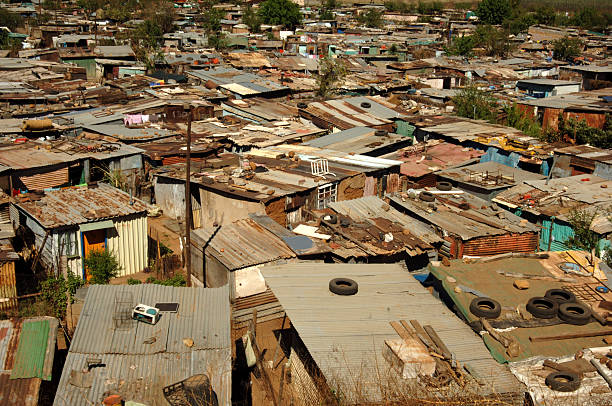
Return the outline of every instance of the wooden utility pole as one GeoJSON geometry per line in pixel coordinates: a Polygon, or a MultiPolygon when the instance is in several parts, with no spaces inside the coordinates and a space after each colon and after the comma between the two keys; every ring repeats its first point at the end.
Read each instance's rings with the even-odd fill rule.
{"type": "Polygon", "coordinates": [[[191,206],[190,181],[190,171],[191,135],[192,113],[191,106],[186,103],[183,107],[185,112],[186,110],[188,115],[187,122],[187,140],[186,163],[186,173],[185,196],[185,233],[186,237],[185,250],[185,258],[187,278],[187,286],[191,288],[191,267],[190,244],[191,218],[192,217],[191,206]]]}

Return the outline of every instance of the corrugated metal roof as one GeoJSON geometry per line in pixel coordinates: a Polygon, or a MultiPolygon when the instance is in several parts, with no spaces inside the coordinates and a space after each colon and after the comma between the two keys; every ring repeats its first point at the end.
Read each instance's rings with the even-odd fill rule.
{"type": "Polygon", "coordinates": [[[395,149],[399,148],[404,145],[412,145],[412,139],[408,137],[404,137],[398,134],[389,133],[384,136],[375,136],[376,129],[365,127],[354,127],[349,129],[323,136],[302,144],[320,148],[328,148],[348,153],[377,155],[377,151],[391,146],[395,149]]]}
{"type": "Polygon", "coordinates": [[[227,285],[221,288],[187,288],[169,287],[151,284],[129,286],[125,285],[93,285],[88,288],[86,299],[70,348],[59,385],[54,404],[58,406],[79,405],[86,403],[99,404],[107,391],[115,391],[125,399],[152,405],[166,405],[162,392],[163,387],[197,374],[207,374],[218,397],[220,405],[229,405],[231,393],[231,347],[229,291],[227,285]],[[153,305],[160,302],[179,302],[178,313],[164,312],[156,325],[150,325],[130,319],[131,309],[138,303],[153,305]],[[91,369],[93,384],[85,389],[70,384],[71,370],[82,371],[88,357],[101,358],[105,366],[91,369]],[[129,309],[127,319],[118,321],[119,308],[129,309]],[[192,339],[194,343],[190,348],[183,343],[183,339],[192,339]]]}
{"type": "Polygon", "coordinates": [[[486,201],[466,192],[459,191],[461,194],[456,198],[451,195],[445,195],[441,201],[439,196],[436,201],[436,210],[432,210],[428,203],[416,198],[411,198],[398,193],[388,196],[394,207],[398,207],[400,211],[405,211],[417,219],[427,224],[431,224],[451,234],[459,236],[464,241],[479,237],[516,233],[537,232],[538,228],[534,225],[509,212],[503,212],[503,218],[496,217],[497,213],[486,201]],[[464,210],[458,208],[459,203],[465,200],[470,205],[470,209],[464,210]]]}
{"type": "Polygon", "coordinates": [[[165,129],[149,128],[142,128],[138,129],[125,127],[123,123],[118,124],[103,124],[83,125],[83,129],[112,137],[124,141],[129,141],[148,140],[165,138],[177,134],[177,132],[173,132],[165,129]]]}
{"type": "MultiPolygon", "coordinates": [[[[51,377],[53,362],[55,352],[58,323],[57,319],[49,317],[35,317],[37,318],[0,320],[0,404],[4,406],[35,406],[39,404],[39,390],[41,382],[40,377],[24,378],[12,378],[13,367],[17,367],[21,371],[28,369],[28,363],[17,355],[19,342],[23,339],[27,340],[31,337],[25,337],[21,334],[28,334],[29,328],[22,329],[24,325],[35,323],[34,327],[39,322],[43,322],[40,327],[46,327],[46,341],[40,342],[41,348],[44,344],[44,349],[36,354],[35,359],[38,373],[45,377],[51,377]]],[[[37,350],[32,348],[33,352],[37,350]]]]}
{"type": "Polygon", "coordinates": [[[215,250],[214,256],[231,271],[245,267],[267,263],[279,259],[296,257],[295,253],[279,238],[251,219],[244,219],[222,226],[215,234],[213,229],[197,229],[193,232],[205,241],[209,241],[208,246],[215,250]],[[214,234],[213,240],[209,238],[214,234]]]}
{"type": "Polygon", "coordinates": [[[370,97],[358,96],[354,97],[343,99],[343,101],[352,105],[360,108],[364,110],[368,113],[377,117],[390,120],[400,118],[404,115],[383,105],[384,104],[379,103],[370,97]],[[361,106],[361,103],[369,103],[370,107],[365,108],[361,106]]]}
{"type": "Polygon", "coordinates": [[[380,400],[378,366],[386,370],[386,363],[381,356],[385,340],[400,338],[388,322],[393,321],[417,319],[422,325],[431,325],[462,365],[469,364],[490,383],[480,388],[486,393],[514,392],[519,390],[518,382],[505,366],[497,363],[479,338],[440,301],[433,296],[415,279],[398,265],[319,264],[315,267],[307,263],[296,263],[279,266],[263,267],[261,271],[268,285],[280,302],[310,354],[325,377],[332,380],[340,386],[340,392],[347,396],[354,392],[354,379],[358,378],[363,391],[371,393],[375,399],[380,400]],[[342,296],[331,293],[328,286],[330,280],[338,277],[345,277],[355,280],[360,288],[355,296],[342,296]]]}
{"type": "Polygon", "coordinates": [[[430,244],[441,243],[445,241],[438,236],[428,227],[422,223],[392,208],[382,200],[375,196],[368,196],[356,199],[330,203],[329,206],[336,212],[350,217],[355,220],[366,220],[379,217],[384,218],[402,225],[414,235],[423,241],[430,244]]]}
{"type": "Polygon", "coordinates": [[[45,228],[55,228],[70,225],[76,225],[104,219],[143,213],[147,211],[146,203],[134,198],[130,199],[128,194],[107,184],[99,184],[96,188],[84,187],[76,187],[46,192],[40,199],[36,199],[34,195],[28,194],[19,195],[20,202],[14,203],[17,207],[31,215],[45,228]],[[129,204],[132,199],[133,204],[129,204]]]}
{"type": "Polygon", "coordinates": [[[46,356],[48,337],[50,329],[50,324],[49,320],[27,320],[23,322],[22,329],[11,375],[11,379],[24,378],[33,378],[37,377],[46,380],[51,380],[50,370],[45,375],[44,367],[46,356]]]}

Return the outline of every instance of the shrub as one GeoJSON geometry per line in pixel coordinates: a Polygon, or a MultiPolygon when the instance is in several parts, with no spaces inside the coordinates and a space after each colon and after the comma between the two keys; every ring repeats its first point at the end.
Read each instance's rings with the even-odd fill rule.
{"type": "Polygon", "coordinates": [[[99,250],[89,253],[88,257],[84,259],[85,266],[91,276],[89,283],[94,284],[108,284],[111,278],[118,276],[120,266],[113,254],[105,250],[99,250]]]}
{"type": "Polygon", "coordinates": [[[170,286],[179,287],[186,286],[186,281],[185,277],[181,274],[176,274],[172,277],[164,280],[160,280],[152,276],[148,277],[145,282],[149,284],[156,284],[164,286],[170,286]]]}
{"type": "Polygon", "coordinates": [[[134,278],[128,278],[127,280],[127,284],[130,285],[137,285],[143,283],[139,280],[134,278]]]}

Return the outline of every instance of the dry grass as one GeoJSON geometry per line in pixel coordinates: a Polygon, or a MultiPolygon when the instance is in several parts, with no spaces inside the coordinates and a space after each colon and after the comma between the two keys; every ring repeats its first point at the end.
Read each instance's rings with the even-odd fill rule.
{"type": "MultiPolygon", "coordinates": [[[[355,363],[343,354],[344,361],[341,361],[332,369],[337,372],[326,378],[318,371],[309,371],[307,377],[303,376],[306,369],[301,370],[292,353],[290,382],[283,397],[283,404],[290,404],[298,406],[311,406],[332,405],[336,406],[353,405],[400,405],[404,406],[431,405],[498,405],[502,406],[531,404],[524,392],[518,385],[517,393],[497,393],[493,387],[491,378],[477,381],[469,375],[462,386],[453,380],[448,386],[436,387],[425,379],[403,379],[382,357],[374,356],[372,362],[364,363],[362,367],[355,368],[355,363]]],[[[591,397],[585,403],[584,394],[580,398],[563,396],[548,399],[541,406],[601,406],[610,404],[610,397],[591,397]]]]}

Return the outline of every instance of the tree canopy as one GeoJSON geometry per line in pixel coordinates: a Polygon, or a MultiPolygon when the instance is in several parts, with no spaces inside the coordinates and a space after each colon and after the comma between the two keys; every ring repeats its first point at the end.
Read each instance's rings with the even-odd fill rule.
{"type": "Polygon", "coordinates": [[[455,111],[457,115],[468,118],[485,120],[493,122],[496,120],[497,106],[495,99],[488,93],[479,89],[475,85],[471,84],[461,90],[452,100],[455,106],[455,111]]]}
{"type": "Polygon", "coordinates": [[[482,0],[479,4],[476,13],[480,20],[485,23],[494,25],[501,24],[506,18],[510,16],[511,12],[511,5],[509,0],[482,0]]]}
{"type": "Polygon", "coordinates": [[[260,4],[258,14],[263,23],[273,25],[283,25],[288,28],[293,29],[302,21],[302,15],[297,4],[289,0],[267,0],[260,4]]]}
{"type": "Polygon", "coordinates": [[[363,13],[358,16],[358,21],[365,25],[366,27],[371,28],[380,28],[383,24],[382,13],[374,9],[369,9],[367,12],[363,13]]]}
{"type": "Polygon", "coordinates": [[[316,77],[317,87],[317,95],[321,97],[327,97],[334,91],[338,84],[342,83],[347,73],[343,64],[337,59],[328,56],[319,60],[319,71],[316,77]]]}
{"type": "Polygon", "coordinates": [[[577,57],[581,55],[583,43],[579,38],[571,38],[567,36],[553,42],[554,47],[553,50],[553,55],[555,59],[562,60],[569,60],[573,58],[577,57]]]}

